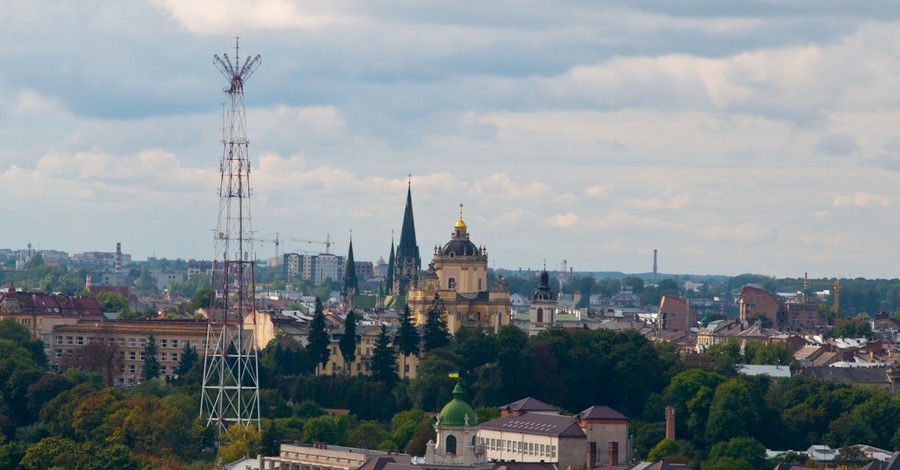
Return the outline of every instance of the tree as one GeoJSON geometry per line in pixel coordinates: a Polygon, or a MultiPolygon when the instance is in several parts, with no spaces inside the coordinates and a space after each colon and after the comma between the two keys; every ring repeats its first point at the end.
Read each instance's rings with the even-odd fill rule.
{"type": "Polygon", "coordinates": [[[731,379],[717,387],[710,407],[706,431],[707,442],[712,443],[728,440],[732,438],[754,435],[759,423],[760,413],[763,407],[760,396],[756,396],[750,386],[742,379],[731,379]]]}
{"type": "Polygon", "coordinates": [[[352,364],[355,359],[356,343],[356,316],[354,312],[350,310],[345,319],[344,332],[339,341],[339,348],[345,363],[346,371],[349,374],[352,364]]]}
{"type": "Polygon", "coordinates": [[[755,439],[750,437],[737,437],[724,442],[719,442],[713,445],[709,453],[709,460],[713,461],[725,457],[729,457],[748,462],[755,469],[762,470],[767,467],[765,446],[755,439]]]}
{"type": "Polygon", "coordinates": [[[247,426],[241,423],[234,423],[229,426],[227,432],[221,434],[221,442],[218,452],[218,458],[225,462],[233,462],[246,456],[255,455],[260,445],[261,441],[260,431],[254,426],[247,426]]]}
{"type": "Polygon", "coordinates": [[[436,293],[434,298],[427,312],[427,318],[424,327],[424,347],[425,351],[429,351],[433,349],[442,347],[450,344],[450,336],[447,325],[446,314],[446,308],[440,295],[436,293]]]}
{"type": "Polygon", "coordinates": [[[160,365],[157,356],[157,348],[155,336],[151,334],[145,347],[143,352],[144,354],[144,361],[141,376],[144,381],[149,380],[159,377],[160,365]]]}
{"type": "Polygon", "coordinates": [[[399,348],[400,353],[404,359],[403,375],[406,379],[406,360],[410,355],[414,354],[418,356],[421,339],[419,332],[413,323],[409,306],[407,303],[401,311],[399,319],[399,327],[395,337],[395,343],[399,348]]]}
{"type": "Polygon", "coordinates": [[[49,437],[28,448],[22,461],[19,463],[23,468],[31,470],[39,470],[55,468],[75,469],[80,462],[84,461],[84,457],[83,453],[76,443],[68,439],[64,439],[53,437],[49,437]]]}
{"type": "Polygon", "coordinates": [[[308,355],[315,362],[317,371],[320,366],[324,367],[327,362],[330,355],[330,341],[323,309],[320,299],[316,296],[315,303],[315,311],[314,316],[310,324],[310,328],[307,349],[308,355]]]}
{"type": "Polygon", "coordinates": [[[352,447],[375,450],[384,441],[388,439],[389,435],[387,431],[379,423],[372,421],[366,421],[356,426],[348,433],[347,440],[347,444],[352,447]]]}
{"type": "Polygon", "coordinates": [[[98,342],[94,342],[76,350],[75,354],[67,364],[69,366],[78,368],[86,372],[93,372],[98,373],[103,377],[104,383],[107,387],[115,386],[115,378],[123,366],[123,358],[120,352],[118,345],[114,343],[98,342]]]}
{"type": "Polygon", "coordinates": [[[372,360],[372,376],[375,380],[384,381],[390,388],[396,382],[397,378],[396,367],[397,363],[396,358],[396,352],[391,344],[391,339],[388,333],[385,325],[381,325],[381,329],[374,348],[372,360]]]}
{"type": "Polygon", "coordinates": [[[184,346],[181,353],[176,371],[177,377],[182,377],[188,373],[199,358],[199,356],[196,347],[192,346],[189,341],[184,341],[184,346]]]}

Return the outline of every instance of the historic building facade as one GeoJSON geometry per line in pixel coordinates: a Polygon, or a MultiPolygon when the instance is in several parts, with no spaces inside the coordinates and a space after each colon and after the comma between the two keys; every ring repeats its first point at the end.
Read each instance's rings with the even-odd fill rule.
{"type": "Polygon", "coordinates": [[[435,247],[434,256],[424,280],[420,280],[418,289],[411,289],[407,295],[407,302],[411,311],[419,324],[425,324],[428,311],[436,295],[442,299],[446,310],[448,330],[454,334],[461,327],[478,327],[495,332],[509,323],[511,314],[510,297],[507,286],[500,280],[493,286],[488,286],[488,256],[486,248],[476,246],[470,239],[461,211],[460,216],[454,227],[450,240],[442,247],[435,247]]]}

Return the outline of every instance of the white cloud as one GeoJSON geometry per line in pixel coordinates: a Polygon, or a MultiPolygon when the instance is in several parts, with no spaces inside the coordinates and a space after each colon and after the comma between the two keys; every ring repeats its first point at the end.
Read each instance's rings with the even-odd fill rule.
{"type": "Polygon", "coordinates": [[[861,192],[857,192],[851,195],[834,195],[832,199],[832,203],[834,207],[853,207],[862,208],[875,206],[888,207],[892,205],[892,198],[886,196],[861,192]]]}
{"type": "Polygon", "coordinates": [[[572,227],[576,225],[578,221],[578,216],[571,212],[563,214],[554,214],[553,218],[552,225],[559,228],[568,228],[572,227]]]}
{"type": "Polygon", "coordinates": [[[301,9],[297,3],[285,0],[154,0],[155,4],[169,13],[173,19],[192,32],[203,34],[218,34],[230,31],[301,29],[326,27],[346,20],[330,13],[316,11],[309,8],[301,9]]]}

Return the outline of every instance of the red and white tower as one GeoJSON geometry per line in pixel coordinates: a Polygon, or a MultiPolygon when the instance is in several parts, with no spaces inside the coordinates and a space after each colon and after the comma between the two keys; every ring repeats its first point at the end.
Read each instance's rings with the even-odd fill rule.
{"type": "Polygon", "coordinates": [[[211,289],[200,415],[208,426],[216,426],[219,433],[224,432],[233,423],[260,428],[258,360],[254,336],[256,323],[254,263],[250,211],[250,168],[243,96],[243,85],[261,63],[261,56],[247,57],[242,64],[237,39],[233,63],[226,54],[214,56],[214,63],[229,82],[224,91],[228,99],[223,117],[223,151],[220,164],[220,172],[218,225],[214,235],[216,251],[211,278],[211,289]]]}

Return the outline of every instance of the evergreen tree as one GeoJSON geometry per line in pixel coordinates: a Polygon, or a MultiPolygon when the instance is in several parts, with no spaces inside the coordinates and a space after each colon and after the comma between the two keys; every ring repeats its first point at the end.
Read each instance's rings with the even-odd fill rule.
{"type": "Polygon", "coordinates": [[[400,353],[407,357],[412,354],[418,355],[421,338],[416,326],[413,324],[412,317],[408,304],[404,308],[400,315],[399,322],[399,328],[397,332],[395,342],[399,347],[400,353]]]}
{"type": "Polygon", "coordinates": [[[330,341],[323,309],[320,299],[316,296],[315,305],[315,311],[314,316],[310,324],[310,328],[307,349],[309,356],[314,362],[318,368],[320,364],[323,368],[328,361],[330,354],[330,341]]]}
{"type": "Polygon", "coordinates": [[[176,373],[180,378],[189,372],[199,357],[196,347],[191,346],[189,342],[185,340],[178,366],[176,370],[176,373]]]}
{"type": "Polygon", "coordinates": [[[398,346],[400,354],[403,356],[403,367],[402,371],[403,378],[407,378],[407,360],[410,354],[414,354],[418,357],[421,340],[421,336],[417,328],[413,323],[412,315],[408,304],[406,304],[400,314],[398,330],[394,339],[394,344],[398,346]]]}
{"type": "Polygon", "coordinates": [[[145,381],[159,377],[160,365],[157,356],[157,347],[155,337],[152,333],[149,337],[144,349],[144,359],[142,375],[142,379],[145,381]]]}
{"type": "Polygon", "coordinates": [[[395,383],[398,377],[396,370],[397,363],[396,352],[391,344],[391,340],[386,327],[382,324],[380,333],[376,341],[372,359],[372,377],[376,380],[384,382],[390,387],[395,383]]]}
{"type": "Polygon", "coordinates": [[[340,351],[346,365],[348,375],[352,364],[355,359],[356,341],[356,315],[352,310],[346,315],[344,329],[344,333],[339,341],[339,345],[340,351]]]}
{"type": "Polygon", "coordinates": [[[442,299],[437,292],[427,312],[427,319],[424,328],[424,347],[425,351],[429,351],[433,349],[442,347],[450,344],[450,335],[448,329],[446,317],[446,308],[442,299]]]}

